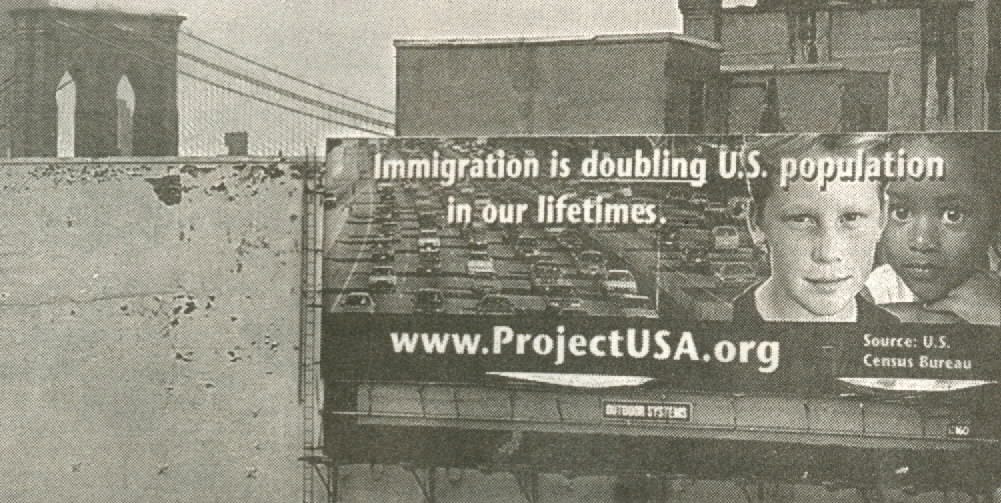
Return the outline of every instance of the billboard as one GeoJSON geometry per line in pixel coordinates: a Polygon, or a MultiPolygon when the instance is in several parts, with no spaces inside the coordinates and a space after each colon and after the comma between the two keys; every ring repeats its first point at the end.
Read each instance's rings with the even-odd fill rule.
{"type": "Polygon", "coordinates": [[[1001,368],[1001,280],[998,263],[1001,174],[991,161],[1001,150],[1001,134],[909,134],[439,138],[347,139],[357,171],[370,174],[351,200],[338,209],[325,257],[325,309],[322,372],[328,391],[328,410],[341,431],[369,428],[368,437],[341,435],[346,451],[370,457],[374,430],[391,435],[374,444],[400,444],[386,439],[440,430],[527,431],[556,435],[618,435],[862,448],[944,450],[997,443],[996,399],[1001,368]]]}

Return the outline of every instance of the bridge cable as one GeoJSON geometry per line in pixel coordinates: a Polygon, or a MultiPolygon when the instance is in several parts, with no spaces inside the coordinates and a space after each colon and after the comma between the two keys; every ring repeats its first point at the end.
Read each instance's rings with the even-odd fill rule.
{"type": "Polygon", "coordinates": [[[331,94],[352,102],[390,114],[395,114],[395,111],[324,87],[294,76],[278,69],[251,59],[236,52],[208,41],[195,35],[189,31],[181,31],[180,33],[201,43],[241,60],[277,74],[284,77],[317,90],[331,94]]]}
{"type": "MultiPolygon", "coordinates": [[[[166,49],[174,52],[178,55],[231,77],[265,89],[288,98],[303,102],[324,110],[360,121],[383,127],[387,129],[394,129],[396,125],[370,116],[325,103],[278,86],[260,80],[253,77],[185,51],[173,47],[148,37],[139,36],[145,40],[166,49]]],[[[115,26],[116,30],[135,35],[133,31],[115,26]]]]}
{"type": "Polygon", "coordinates": [[[389,134],[314,114],[309,112],[275,102],[258,96],[243,92],[228,86],[183,70],[150,58],[138,52],[77,29],[62,21],[55,21],[60,25],[79,35],[86,37],[125,53],[146,61],[155,65],[170,69],[176,69],[177,73],[195,80],[240,96],[320,121],[382,136],[390,136],[389,134]]]}

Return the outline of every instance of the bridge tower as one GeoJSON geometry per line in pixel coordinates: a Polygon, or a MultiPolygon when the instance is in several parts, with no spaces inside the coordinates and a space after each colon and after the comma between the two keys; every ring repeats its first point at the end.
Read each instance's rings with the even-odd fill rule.
{"type": "Polygon", "coordinates": [[[119,155],[176,156],[178,151],[177,56],[178,29],[185,18],[176,15],[127,13],[113,10],[75,10],[53,7],[41,0],[0,0],[0,28],[9,39],[0,55],[0,82],[7,82],[6,89],[0,96],[0,143],[0,156],[23,157],[48,157],[57,155],[60,131],[57,92],[71,82],[75,87],[75,110],[62,114],[73,118],[73,134],[68,140],[76,157],[99,157],[119,155]],[[123,149],[121,128],[124,105],[117,93],[125,76],[135,98],[127,113],[129,148],[123,149]]]}
{"type": "Polygon", "coordinates": [[[684,24],[684,34],[710,41],[720,42],[722,33],[722,0],[678,0],[678,6],[683,16],[684,24]]]}

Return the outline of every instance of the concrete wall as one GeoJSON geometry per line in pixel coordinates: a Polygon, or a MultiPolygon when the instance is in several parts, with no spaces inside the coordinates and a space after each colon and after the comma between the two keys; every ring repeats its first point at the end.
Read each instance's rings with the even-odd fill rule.
{"type": "Polygon", "coordinates": [[[657,133],[687,124],[688,85],[680,85],[682,80],[710,80],[718,70],[718,52],[671,41],[634,41],[630,42],[560,43],[505,45],[450,45],[429,47],[397,46],[398,124],[401,135],[443,135],[657,133]],[[674,104],[680,102],[686,105],[681,111],[674,104]]]}
{"type": "Polygon", "coordinates": [[[0,422],[0,502],[93,501],[196,502],[227,501],[256,502],[295,501],[300,493],[301,413],[297,403],[297,345],[301,183],[290,166],[256,162],[243,167],[213,162],[154,164],[0,164],[0,290],[0,379],[4,383],[0,422]]]}

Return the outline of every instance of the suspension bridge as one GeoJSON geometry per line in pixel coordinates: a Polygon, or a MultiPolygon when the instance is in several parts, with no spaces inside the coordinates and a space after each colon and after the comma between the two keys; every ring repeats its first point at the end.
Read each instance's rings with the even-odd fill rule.
{"type": "MultiPolygon", "coordinates": [[[[180,25],[174,36],[135,22],[117,22],[119,15],[133,21],[141,16],[114,13],[99,21],[55,8],[58,14],[37,26],[60,39],[58,53],[68,44],[83,48],[72,52],[94,57],[92,61],[80,61],[80,55],[58,55],[61,77],[45,86],[54,85],[53,96],[35,96],[38,81],[20,70],[21,66],[39,62],[36,52],[44,52],[43,42],[19,25],[4,34],[0,25],[0,41],[7,46],[8,68],[0,64],[0,112],[0,155],[11,157],[38,156],[51,148],[17,148],[17,131],[45,123],[40,129],[47,133],[51,104],[55,104],[57,156],[94,156],[92,148],[82,147],[78,132],[99,123],[106,130],[110,124],[117,148],[96,150],[102,154],[151,155],[140,146],[142,133],[175,128],[170,122],[176,121],[176,153],[183,156],[219,155],[227,152],[224,133],[247,133],[247,155],[300,155],[310,148],[320,149],[326,137],[339,136],[379,137],[394,134],[394,110],[283,70],[280,64],[262,61],[215,42],[180,25]],[[120,81],[108,85],[114,93],[115,106],[102,107],[86,103],[93,74],[89,70],[111,74],[121,71],[120,81]],[[140,102],[163,90],[176,92],[176,103],[149,105],[140,102]],[[125,63],[105,64],[105,58],[125,63]],[[37,109],[20,109],[37,105],[37,109]]],[[[115,75],[103,75],[98,78],[119,78],[115,75]]]]}

